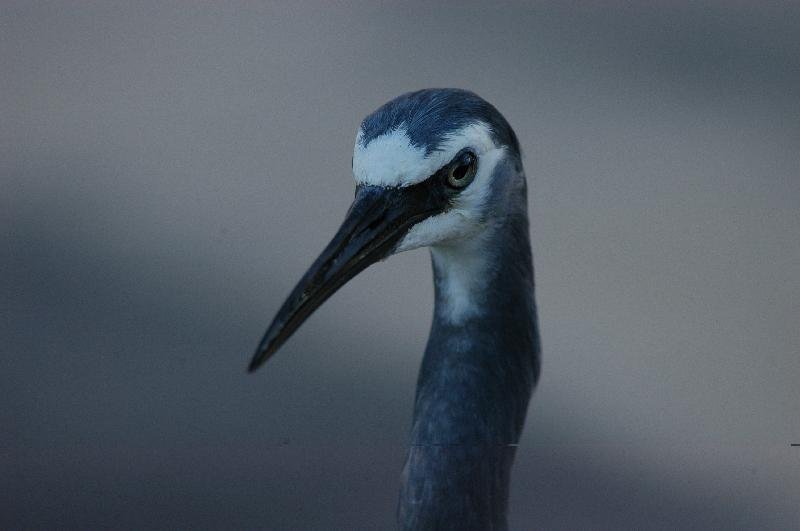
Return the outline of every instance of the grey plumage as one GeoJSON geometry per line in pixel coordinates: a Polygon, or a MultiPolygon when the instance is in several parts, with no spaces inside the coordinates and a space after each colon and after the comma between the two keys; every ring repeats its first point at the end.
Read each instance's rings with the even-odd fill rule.
{"type": "Polygon", "coordinates": [[[408,457],[403,470],[397,518],[402,529],[506,529],[510,472],[532,391],[538,378],[540,345],[534,296],[534,280],[528,221],[527,188],[517,137],[504,117],[492,106],[471,92],[455,89],[429,89],[403,95],[382,106],[362,121],[356,152],[361,154],[355,199],[339,231],[285,301],[256,351],[250,371],[264,363],[318,306],[347,281],[369,265],[398,251],[430,245],[435,289],[434,319],[418,379],[408,457]],[[377,138],[388,139],[375,149],[368,151],[377,138]]]}
{"type": "MultiPolygon", "coordinates": [[[[402,529],[505,529],[510,472],[532,390],[538,378],[540,344],[534,295],[533,271],[528,229],[527,198],[524,185],[512,197],[514,204],[497,206],[501,211],[493,237],[485,246],[495,266],[484,281],[488,284],[481,314],[457,326],[447,323],[441,315],[441,285],[448,272],[437,264],[436,251],[432,251],[435,293],[434,318],[418,381],[409,453],[404,470],[397,520],[402,529]]],[[[517,160],[498,167],[495,179],[507,179],[515,171],[524,182],[517,160]]]]}
{"type": "Polygon", "coordinates": [[[401,126],[406,130],[413,145],[423,148],[428,153],[438,148],[443,139],[449,134],[471,123],[479,121],[490,125],[495,141],[500,145],[505,145],[518,155],[520,150],[516,135],[503,116],[490,104],[472,92],[460,89],[424,89],[400,96],[386,103],[363,120],[360,127],[362,145],[366,146],[374,139],[401,126]]]}

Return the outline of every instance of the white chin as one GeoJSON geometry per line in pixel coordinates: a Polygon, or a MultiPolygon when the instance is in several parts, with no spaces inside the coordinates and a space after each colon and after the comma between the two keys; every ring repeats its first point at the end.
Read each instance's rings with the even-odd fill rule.
{"type": "Polygon", "coordinates": [[[467,236],[470,232],[465,228],[469,226],[467,218],[457,211],[451,210],[446,212],[430,217],[418,223],[411,228],[395,250],[396,253],[416,249],[422,247],[446,243],[467,236]]]}

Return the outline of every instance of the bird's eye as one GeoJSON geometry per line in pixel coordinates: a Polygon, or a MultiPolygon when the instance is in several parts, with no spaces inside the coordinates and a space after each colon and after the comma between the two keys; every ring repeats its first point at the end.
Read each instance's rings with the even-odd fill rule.
{"type": "Polygon", "coordinates": [[[477,158],[471,151],[465,151],[454,158],[447,171],[447,184],[453,188],[462,189],[469,185],[475,177],[477,166],[477,158]]]}

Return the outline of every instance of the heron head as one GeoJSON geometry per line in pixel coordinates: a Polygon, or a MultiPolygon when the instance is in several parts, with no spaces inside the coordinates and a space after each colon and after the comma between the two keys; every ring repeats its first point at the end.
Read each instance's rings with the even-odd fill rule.
{"type": "Polygon", "coordinates": [[[259,346],[250,366],[253,371],[270,357],[310,314],[341,286],[368,266],[398,252],[426,246],[446,246],[480,237],[510,206],[509,198],[524,196],[525,182],[519,167],[519,146],[514,132],[496,109],[473,93],[455,89],[428,89],[404,95],[389,102],[364,119],[357,134],[353,157],[353,173],[356,183],[355,198],[341,226],[333,239],[302,278],[282,306],[259,346]]]}

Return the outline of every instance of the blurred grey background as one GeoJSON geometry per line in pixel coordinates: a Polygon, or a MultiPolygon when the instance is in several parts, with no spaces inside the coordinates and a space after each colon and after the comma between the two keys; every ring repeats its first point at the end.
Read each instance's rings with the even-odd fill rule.
{"type": "Polygon", "coordinates": [[[405,253],[366,271],[325,304],[266,367],[252,377],[244,373],[249,356],[284,297],[334,232],[352,198],[351,152],[359,120],[385,101],[408,90],[441,86],[468,87],[495,104],[516,128],[526,154],[544,355],[542,379],[532,404],[513,476],[512,528],[800,528],[800,447],[800,353],[800,5],[777,2],[570,3],[441,5],[383,3],[3,2],[0,8],[0,223],[2,231],[2,355],[0,359],[0,528],[179,528],[384,529],[392,526],[416,377],[433,309],[428,252],[405,253]]]}

